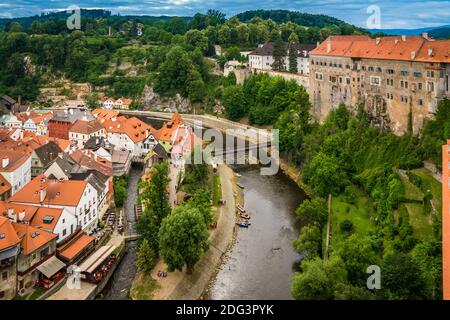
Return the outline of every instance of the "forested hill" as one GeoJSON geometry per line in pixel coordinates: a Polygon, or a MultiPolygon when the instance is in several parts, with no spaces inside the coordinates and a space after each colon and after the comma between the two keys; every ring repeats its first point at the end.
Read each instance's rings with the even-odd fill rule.
{"type": "Polygon", "coordinates": [[[240,21],[247,22],[256,17],[258,17],[265,20],[270,19],[278,23],[282,23],[291,22],[304,26],[313,27],[318,27],[320,28],[332,25],[338,26],[347,24],[346,22],[330,16],[319,14],[314,14],[304,13],[296,11],[282,10],[252,10],[250,11],[246,11],[242,13],[236,14],[240,21]]]}

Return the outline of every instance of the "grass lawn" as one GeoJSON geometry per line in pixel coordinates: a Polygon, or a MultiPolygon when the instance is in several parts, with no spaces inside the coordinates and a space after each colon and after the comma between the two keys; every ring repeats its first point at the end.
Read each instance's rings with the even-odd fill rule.
{"type": "Polygon", "coordinates": [[[35,300],[37,299],[45,293],[47,291],[43,288],[37,288],[28,298],[28,300],[35,300]]]}
{"type": "Polygon", "coordinates": [[[428,191],[429,190],[430,190],[433,196],[433,203],[436,209],[441,213],[442,211],[442,184],[433,177],[427,169],[423,168],[418,168],[420,169],[416,169],[412,170],[412,172],[418,175],[422,180],[428,191]]]}
{"type": "Polygon", "coordinates": [[[213,206],[217,206],[220,199],[222,199],[222,195],[221,182],[219,174],[218,173],[213,175],[213,195],[212,200],[213,198],[213,206]]]}
{"type": "Polygon", "coordinates": [[[153,296],[153,293],[156,288],[157,284],[156,285],[156,280],[153,279],[149,273],[145,273],[139,272],[139,273],[133,283],[132,287],[130,291],[130,295],[133,300],[151,300],[153,296]]]}
{"type": "Polygon", "coordinates": [[[414,236],[419,239],[425,239],[429,237],[432,233],[432,226],[430,222],[429,216],[425,215],[423,211],[423,205],[414,203],[406,203],[402,205],[405,206],[408,211],[409,215],[410,223],[413,229],[414,236]]]}
{"type": "Polygon", "coordinates": [[[353,232],[361,236],[366,236],[371,231],[375,230],[375,226],[371,219],[371,217],[375,218],[376,214],[367,196],[361,191],[355,201],[355,204],[348,204],[343,194],[332,198],[332,215],[331,238],[331,243],[332,245],[345,238],[340,229],[340,224],[345,220],[350,220],[353,224],[354,228],[353,232]]]}
{"type": "Polygon", "coordinates": [[[418,201],[423,201],[423,192],[406,178],[400,175],[401,180],[404,186],[404,197],[409,200],[418,201]]]}

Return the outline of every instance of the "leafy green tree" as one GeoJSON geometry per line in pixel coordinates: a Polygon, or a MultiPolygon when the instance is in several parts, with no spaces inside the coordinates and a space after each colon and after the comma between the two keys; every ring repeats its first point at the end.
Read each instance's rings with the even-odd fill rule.
{"type": "Polygon", "coordinates": [[[285,69],[285,64],[286,50],[284,44],[281,39],[282,38],[279,38],[274,42],[273,47],[273,58],[274,62],[272,64],[272,69],[276,71],[284,71],[285,69]]]}
{"type": "Polygon", "coordinates": [[[293,31],[289,37],[289,56],[288,54],[289,60],[289,72],[294,73],[298,73],[297,52],[297,51],[296,47],[298,43],[298,36],[293,31]]]}
{"type": "Polygon", "coordinates": [[[188,45],[192,46],[192,50],[193,49],[197,48],[201,50],[201,52],[205,52],[208,47],[208,38],[201,31],[197,30],[193,29],[195,30],[190,30],[185,34],[186,42],[188,45]]]}
{"type": "Polygon", "coordinates": [[[142,190],[141,198],[145,205],[148,212],[155,222],[156,226],[160,226],[162,220],[170,214],[169,198],[167,192],[167,188],[169,181],[169,168],[167,162],[155,164],[151,172],[151,177],[150,181],[144,183],[142,190]]]}
{"type": "Polygon", "coordinates": [[[115,177],[114,180],[113,184],[114,190],[114,198],[116,207],[122,207],[126,198],[128,194],[127,181],[125,176],[121,176],[123,177],[115,177]]]}
{"type": "Polygon", "coordinates": [[[416,262],[408,254],[400,253],[396,253],[387,256],[383,261],[381,268],[382,272],[382,288],[383,292],[387,298],[396,300],[398,299],[402,300],[406,299],[410,300],[423,299],[427,297],[427,288],[424,276],[416,262]]]}
{"type": "Polygon", "coordinates": [[[313,223],[319,226],[323,226],[326,222],[328,218],[327,202],[322,198],[316,198],[304,200],[296,210],[296,214],[302,223],[313,223]]]}
{"type": "Polygon", "coordinates": [[[187,204],[191,205],[199,210],[202,215],[204,219],[205,225],[209,226],[212,222],[213,218],[211,207],[211,192],[208,190],[204,188],[200,188],[195,191],[195,192],[192,197],[187,204]]]}
{"type": "Polygon", "coordinates": [[[169,271],[179,270],[181,271],[186,264],[188,273],[192,273],[194,266],[200,258],[201,254],[207,250],[209,245],[208,242],[209,231],[208,226],[204,223],[204,218],[198,209],[190,206],[181,206],[173,210],[172,214],[166,217],[162,222],[159,234],[159,239],[160,253],[168,267],[169,271]]]}
{"type": "Polygon", "coordinates": [[[292,281],[291,292],[294,299],[299,300],[330,300],[335,298],[335,293],[336,289],[347,283],[347,274],[343,263],[338,256],[332,256],[329,261],[324,261],[319,258],[302,261],[301,266],[302,272],[296,273],[292,281]]]}
{"type": "Polygon", "coordinates": [[[318,226],[314,225],[306,225],[301,229],[299,237],[294,242],[294,247],[297,252],[301,253],[305,253],[308,258],[313,258],[320,255],[322,239],[322,235],[321,231],[318,226]]]}
{"type": "Polygon", "coordinates": [[[151,214],[147,208],[141,216],[140,216],[136,225],[136,228],[140,236],[139,241],[147,240],[151,247],[154,253],[157,255],[159,250],[159,243],[158,234],[159,228],[155,222],[155,218],[151,214]]]}
{"type": "Polygon", "coordinates": [[[156,261],[156,256],[147,239],[144,239],[140,245],[138,249],[137,256],[135,263],[139,270],[145,273],[149,273],[154,266],[156,261]]]}
{"type": "Polygon", "coordinates": [[[236,85],[230,86],[225,88],[223,92],[222,100],[225,110],[227,117],[231,120],[238,120],[242,118],[245,114],[246,108],[245,98],[242,86],[236,85]]]}

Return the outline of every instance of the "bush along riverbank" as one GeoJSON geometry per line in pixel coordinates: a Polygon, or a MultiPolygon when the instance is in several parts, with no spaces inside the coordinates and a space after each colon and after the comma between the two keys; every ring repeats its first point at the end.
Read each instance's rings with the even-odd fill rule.
{"type": "MultiPolygon", "coordinates": [[[[440,183],[421,165],[431,151],[421,147],[421,141],[434,137],[438,144],[444,138],[430,132],[435,122],[450,124],[450,112],[438,111],[437,118],[425,126],[426,136],[420,139],[410,134],[399,136],[372,127],[368,117],[361,107],[355,115],[351,114],[345,106],[341,105],[329,115],[323,124],[310,124],[304,130],[299,147],[301,157],[295,158],[289,150],[283,150],[295,164],[282,163],[282,169],[308,193],[310,199],[303,202],[295,213],[304,226],[294,244],[295,249],[305,255],[298,271],[292,281],[292,295],[296,299],[440,299],[442,294],[441,281],[441,207],[436,205],[441,201],[440,183]],[[367,268],[372,265],[380,266],[383,284],[380,290],[370,290],[366,288],[367,268]]],[[[439,109],[449,108],[449,100],[440,103],[439,109]]],[[[287,132],[280,132],[280,137],[286,136],[287,132]]]]}

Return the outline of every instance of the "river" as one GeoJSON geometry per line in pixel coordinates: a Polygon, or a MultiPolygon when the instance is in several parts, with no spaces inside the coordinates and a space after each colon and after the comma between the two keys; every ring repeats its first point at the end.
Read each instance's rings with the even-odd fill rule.
{"type": "Polygon", "coordinates": [[[247,229],[239,229],[234,247],[230,250],[207,295],[209,299],[219,300],[224,299],[248,299],[252,300],[267,299],[291,299],[290,286],[291,279],[298,266],[300,255],[293,250],[292,243],[298,235],[298,227],[296,223],[294,213],[296,208],[305,197],[301,189],[285,175],[280,173],[274,176],[261,176],[258,168],[234,169],[243,176],[239,177],[239,183],[245,187],[244,192],[245,209],[250,213],[252,225],[247,229]]]}
{"type": "MultiPolygon", "coordinates": [[[[101,294],[96,299],[109,300],[124,300],[129,298],[128,295],[133,280],[137,271],[135,264],[137,244],[134,242],[127,242],[128,253],[123,258],[110,281],[101,294]]],[[[134,206],[137,200],[137,188],[138,182],[142,174],[142,168],[133,166],[130,171],[128,179],[128,195],[125,201],[124,207],[128,222],[128,234],[135,234],[135,228],[136,220],[134,212],[134,206]]]]}

